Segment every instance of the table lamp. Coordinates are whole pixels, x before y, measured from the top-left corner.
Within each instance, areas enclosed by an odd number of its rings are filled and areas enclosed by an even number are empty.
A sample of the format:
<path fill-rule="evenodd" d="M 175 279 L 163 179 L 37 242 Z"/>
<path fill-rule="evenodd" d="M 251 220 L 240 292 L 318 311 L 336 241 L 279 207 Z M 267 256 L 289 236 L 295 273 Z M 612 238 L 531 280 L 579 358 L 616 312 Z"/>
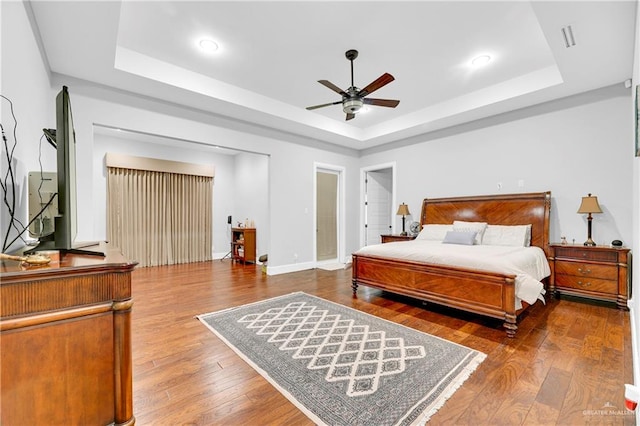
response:
<path fill-rule="evenodd" d="M 592 214 L 603 213 L 598 203 L 597 197 L 593 196 L 589 193 L 587 197 L 582 197 L 582 201 L 577 213 L 582 214 L 588 214 L 587 220 L 588 222 L 588 236 L 587 241 L 583 244 L 586 246 L 595 246 L 596 244 L 592 239 Z"/>
<path fill-rule="evenodd" d="M 395 214 L 403 216 L 402 217 L 402 231 L 400 235 L 404 236 L 408 235 L 405 229 L 405 217 L 409 215 L 410 215 L 410 213 L 408 207 L 409 206 L 404 203 L 402 203 L 399 207 L 397 213 Z"/>

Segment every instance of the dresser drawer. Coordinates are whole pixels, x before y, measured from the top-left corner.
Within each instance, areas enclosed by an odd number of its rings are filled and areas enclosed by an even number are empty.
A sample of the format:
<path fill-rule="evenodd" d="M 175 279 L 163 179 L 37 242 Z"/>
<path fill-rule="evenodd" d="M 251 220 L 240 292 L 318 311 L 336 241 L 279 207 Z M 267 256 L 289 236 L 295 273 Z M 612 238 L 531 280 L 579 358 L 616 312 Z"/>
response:
<path fill-rule="evenodd" d="M 580 277 L 590 278 L 598 278 L 608 280 L 617 281 L 618 277 L 618 271 L 616 266 L 603 265 L 575 262 L 555 261 L 555 268 L 556 274 L 572 275 Z"/>
<path fill-rule="evenodd" d="M 614 250 L 598 250 L 597 248 L 586 250 L 580 247 L 559 247 L 555 246 L 555 258 L 565 258 L 598 261 L 616 263 L 618 260 L 618 253 Z"/>
<path fill-rule="evenodd" d="M 618 291 L 617 281 L 606 280 L 602 279 L 585 277 L 580 277 L 572 275 L 565 275 L 561 274 L 556 276 L 556 286 L 561 287 L 577 289 L 592 292 L 604 293 L 616 295 Z"/>

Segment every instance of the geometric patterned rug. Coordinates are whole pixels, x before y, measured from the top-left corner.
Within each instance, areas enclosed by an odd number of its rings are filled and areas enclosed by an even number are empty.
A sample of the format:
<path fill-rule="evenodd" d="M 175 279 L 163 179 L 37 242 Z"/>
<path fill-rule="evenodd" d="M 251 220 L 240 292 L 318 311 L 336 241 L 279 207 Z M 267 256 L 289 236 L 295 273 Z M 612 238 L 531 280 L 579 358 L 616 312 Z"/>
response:
<path fill-rule="evenodd" d="M 445 340 L 372 315 L 300 292 L 203 315 L 196 317 L 318 425 L 413 425 L 424 424 L 462 384 L 485 358 L 485 354 Z"/>

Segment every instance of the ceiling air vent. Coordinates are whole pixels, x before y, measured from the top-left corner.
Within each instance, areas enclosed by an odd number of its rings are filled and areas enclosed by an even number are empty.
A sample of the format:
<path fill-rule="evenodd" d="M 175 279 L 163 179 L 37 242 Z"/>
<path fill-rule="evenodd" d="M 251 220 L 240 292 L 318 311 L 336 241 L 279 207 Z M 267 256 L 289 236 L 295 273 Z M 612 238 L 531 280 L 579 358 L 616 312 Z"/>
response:
<path fill-rule="evenodd" d="M 568 48 L 575 46 L 576 44 L 571 25 L 567 25 L 567 26 L 561 28 L 561 30 L 565 44 L 565 47 Z"/>

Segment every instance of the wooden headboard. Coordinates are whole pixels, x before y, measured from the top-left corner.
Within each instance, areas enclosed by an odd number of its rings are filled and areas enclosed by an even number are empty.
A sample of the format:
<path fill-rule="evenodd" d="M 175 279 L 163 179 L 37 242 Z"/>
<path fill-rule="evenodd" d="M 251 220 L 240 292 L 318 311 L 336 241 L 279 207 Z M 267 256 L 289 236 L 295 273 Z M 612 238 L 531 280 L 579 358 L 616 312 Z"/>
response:
<path fill-rule="evenodd" d="M 531 245 L 541 247 L 548 255 L 551 191 L 547 192 L 457 197 L 445 198 L 426 198 L 423 202 L 421 216 L 421 225 L 430 224 L 450 224 L 455 220 L 478 222 L 486 222 L 493 225 L 532 225 Z"/>

